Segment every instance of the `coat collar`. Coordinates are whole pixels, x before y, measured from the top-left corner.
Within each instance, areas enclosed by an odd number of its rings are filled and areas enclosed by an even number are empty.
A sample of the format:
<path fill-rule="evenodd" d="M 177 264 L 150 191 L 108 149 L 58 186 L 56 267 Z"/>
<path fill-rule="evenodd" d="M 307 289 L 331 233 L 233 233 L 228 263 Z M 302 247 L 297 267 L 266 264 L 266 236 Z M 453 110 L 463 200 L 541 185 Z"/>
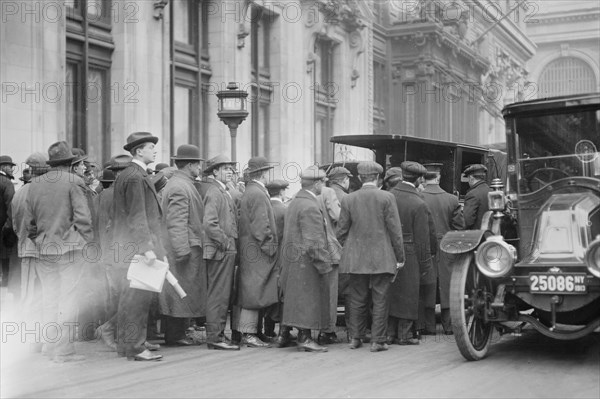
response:
<path fill-rule="evenodd" d="M 2 175 L 6 177 L 11 180 L 15 179 L 14 178 L 14 176 L 4 172 L 5 171 L 0 171 L 0 175 Z"/>
<path fill-rule="evenodd" d="M 423 192 L 434 194 L 448 193 L 446 191 L 441 188 L 438 184 L 427 184 L 424 189 Z"/>
<path fill-rule="evenodd" d="M 362 190 L 378 190 L 379 188 L 377 186 L 369 184 L 365 185 L 363 183 L 363 186 L 359 189 Z"/>
<path fill-rule="evenodd" d="M 487 187 L 487 183 L 483 180 L 481 180 L 471 187 L 470 188 L 468 191 L 471 191 L 482 185 L 486 185 Z"/>
<path fill-rule="evenodd" d="M 304 189 L 301 189 L 296 195 L 296 197 L 300 198 L 304 198 L 312 200 L 316 202 L 317 200 L 316 196 Z"/>
<path fill-rule="evenodd" d="M 414 194 L 418 196 L 419 196 L 419 194 L 416 188 L 413 186 L 406 184 L 400 183 L 396 185 L 391 191 L 395 191 L 393 190 L 409 193 Z"/>

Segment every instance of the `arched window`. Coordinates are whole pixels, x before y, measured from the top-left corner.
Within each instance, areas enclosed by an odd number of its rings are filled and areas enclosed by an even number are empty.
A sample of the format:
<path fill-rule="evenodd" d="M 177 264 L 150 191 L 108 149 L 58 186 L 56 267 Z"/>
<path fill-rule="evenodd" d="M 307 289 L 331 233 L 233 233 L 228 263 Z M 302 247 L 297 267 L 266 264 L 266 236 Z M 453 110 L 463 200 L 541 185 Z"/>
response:
<path fill-rule="evenodd" d="M 573 57 L 563 57 L 550 62 L 543 70 L 539 79 L 539 83 L 538 98 L 546 97 L 575 94 L 594 92 L 596 91 L 596 80 L 592 68 L 583 60 Z"/>

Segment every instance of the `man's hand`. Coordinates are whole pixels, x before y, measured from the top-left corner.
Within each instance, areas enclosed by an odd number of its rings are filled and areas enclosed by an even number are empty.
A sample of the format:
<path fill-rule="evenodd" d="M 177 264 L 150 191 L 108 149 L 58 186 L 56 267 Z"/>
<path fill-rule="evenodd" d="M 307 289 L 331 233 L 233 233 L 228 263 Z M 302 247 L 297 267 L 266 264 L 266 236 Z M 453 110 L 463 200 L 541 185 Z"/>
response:
<path fill-rule="evenodd" d="M 146 262 L 150 265 L 152 265 L 157 258 L 155 254 L 152 250 L 151 250 L 144 252 L 145 259 L 146 257 Z"/>

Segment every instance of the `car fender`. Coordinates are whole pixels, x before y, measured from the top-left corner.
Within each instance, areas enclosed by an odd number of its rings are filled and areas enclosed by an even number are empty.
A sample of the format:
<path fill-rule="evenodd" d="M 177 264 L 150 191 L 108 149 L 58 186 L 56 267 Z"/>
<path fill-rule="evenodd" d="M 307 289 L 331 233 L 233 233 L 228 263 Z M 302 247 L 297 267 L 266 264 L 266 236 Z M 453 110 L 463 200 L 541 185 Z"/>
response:
<path fill-rule="evenodd" d="M 465 231 L 450 231 L 445 234 L 440 243 L 440 249 L 449 254 L 458 254 L 470 252 L 476 249 L 481 242 L 485 240 L 488 236 L 493 234 L 489 231 L 485 230 L 467 230 Z"/>

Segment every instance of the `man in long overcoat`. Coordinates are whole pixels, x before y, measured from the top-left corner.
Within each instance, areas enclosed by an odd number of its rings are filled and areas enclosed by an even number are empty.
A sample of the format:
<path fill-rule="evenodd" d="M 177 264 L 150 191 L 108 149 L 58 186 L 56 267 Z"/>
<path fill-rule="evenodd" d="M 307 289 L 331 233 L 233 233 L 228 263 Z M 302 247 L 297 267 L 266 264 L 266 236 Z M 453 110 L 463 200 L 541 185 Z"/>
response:
<path fill-rule="evenodd" d="M 155 161 L 156 153 L 155 145 L 159 139 L 148 132 L 137 132 L 129 135 L 126 144 L 123 148 L 131 153 L 133 160 L 117 177 L 114 184 L 114 203 L 113 214 L 114 230 L 115 266 L 121 273 L 122 279 L 126 279 L 128 268 L 133 256 L 137 254 L 145 256 L 147 262 L 151 264 L 157 259 L 163 259 L 166 254 L 161 239 L 161 223 L 162 213 L 155 189 L 148 176 L 147 165 Z M 118 330 L 117 353 L 131 360 L 160 360 L 163 356 L 151 354 L 145 347 L 149 307 L 152 300 L 152 292 L 126 286 L 120 297 L 117 320 Z"/>
<path fill-rule="evenodd" d="M 254 157 L 249 160 L 247 172 L 249 179 L 240 204 L 239 236 L 240 254 L 240 263 L 238 273 L 238 282 L 237 303 L 240 307 L 239 331 L 243 334 L 242 343 L 251 347 L 270 347 L 270 344 L 264 342 L 256 337 L 259 311 L 278 302 L 278 290 L 277 283 L 279 272 L 276 266 L 278 245 L 276 225 L 270 200 L 265 184 L 269 179 L 270 170 L 274 167 L 263 157 Z"/>
<path fill-rule="evenodd" d="M 387 298 L 392 276 L 403 267 L 405 257 L 402 239 L 402 230 L 395 199 L 392 194 L 377 189 L 378 176 L 384 169 L 375 162 L 360 162 L 358 166 L 359 179 L 363 182 L 362 188 L 346 196 L 342 201 L 337 237 L 343 247 L 340 265 L 341 271 L 349 273 L 350 311 L 350 320 L 349 329 L 351 337 L 350 348 L 355 349 L 361 346 L 366 334 L 370 295 L 372 299 L 371 351 L 387 350 L 386 333 L 388 314 Z"/>
<path fill-rule="evenodd" d="M 464 229 L 464 223 L 463 212 L 457 197 L 443 190 L 439 184 L 441 178 L 440 173 L 442 164 L 429 164 L 425 165 L 428 170 L 425 176 L 426 184 L 424 189 L 421 193 L 431 212 L 436 231 L 437 245 L 432 251 L 434 255 L 434 271 L 437 276 L 440 296 L 442 326 L 445 334 L 452 334 L 449 306 L 449 292 L 452 260 L 454 260 L 454 255 L 445 253 L 439 249 L 439 242 L 448 231 Z M 435 331 L 435 294 L 433 303 L 423 304 L 420 308 L 419 320 L 425 325 L 425 330 Z"/>
<path fill-rule="evenodd" d="M 186 144 L 178 147 L 176 156 L 172 157 L 177 168 L 167 182 L 162 194 L 163 224 L 163 239 L 171 271 L 187 295 L 185 299 L 181 298 L 170 284 L 165 284 L 159 296 L 159 312 L 164 316 L 165 326 L 165 345 L 187 346 L 196 344 L 192 339 L 186 337 L 186 331 L 189 326 L 189 319 L 206 316 L 206 276 L 203 258 L 203 231 L 204 205 L 200 195 L 194 186 L 194 181 L 200 174 L 200 150 L 197 146 Z"/>
<path fill-rule="evenodd" d="M 487 194 L 489 193 L 490 189 L 485 180 L 486 179 L 487 169 L 484 165 L 478 164 L 474 164 L 467 167 L 464 172 L 464 175 L 467 176 L 470 188 L 467 192 L 465 198 L 463 210 L 465 225 L 465 230 L 480 229 L 483 216 L 489 208 Z"/>
<path fill-rule="evenodd" d="M 7 220 L 11 202 L 15 192 L 14 186 L 11 180 L 14 180 L 13 171 L 16 165 L 10 156 L 2 155 L 0 158 L 0 261 L 2 269 L 2 273 L 1 286 L 8 286 L 9 274 L 10 255 L 12 251 L 12 247 L 5 245 L 4 234 L 9 234 L 9 232 L 4 229 L 5 224 Z"/>
<path fill-rule="evenodd" d="M 206 262 L 207 291 L 207 311 L 206 315 L 207 345 L 209 349 L 230 350 L 240 350 L 239 345 L 231 343 L 225 336 L 224 331 L 227 319 L 227 315 L 232 293 L 238 233 L 237 226 L 237 213 L 233 199 L 227 188 L 227 183 L 231 180 L 233 163 L 225 155 L 217 155 L 208 161 L 204 173 L 207 177 L 205 185 L 206 189 L 204 199 L 205 210 L 203 219 L 204 237 L 204 258 Z"/>
<path fill-rule="evenodd" d="M 432 238 L 429 228 L 429 210 L 414 184 L 426 173 L 426 169 L 420 164 L 410 161 L 406 161 L 401 164 L 402 180 L 387 179 L 388 185 L 392 187 L 390 191 L 395 197 L 402 225 L 404 248 L 406 256 L 406 263 L 404 267 L 398 274 L 390 289 L 389 302 L 388 342 L 392 342 L 397 338 L 397 342 L 402 345 L 412 345 L 419 344 L 414 325 L 418 318 L 418 310 L 420 286 L 424 284 L 433 284 L 433 266 L 430 246 Z M 392 172 L 391 168 L 388 173 Z"/>
<path fill-rule="evenodd" d="M 333 277 L 330 255 L 328 249 L 328 240 L 324 216 L 317 199 L 325 183 L 326 173 L 314 166 L 301 171 L 302 188 L 289 204 L 282 247 L 282 269 L 284 289 L 283 325 L 298 328 L 298 350 L 317 352 L 326 352 L 327 348 L 314 342 L 311 337 L 311 330 L 327 330 L 330 324 L 330 296 L 336 297 L 337 293 L 330 290 L 331 278 L 337 279 L 337 272 Z"/>
<path fill-rule="evenodd" d="M 49 157 L 48 165 L 52 167 L 45 175 L 34 178 L 30 185 L 26 201 L 25 222 L 28 235 L 35 245 L 33 253 L 35 268 L 41 282 L 43 299 L 43 319 L 46 326 L 52 324 L 58 326 L 58 342 L 46 342 L 45 353 L 53 358 L 55 362 L 83 360 L 82 356 L 76 355 L 74 343 L 75 335 L 75 325 L 79 301 L 78 290 L 82 275 L 84 262 L 83 249 L 93 238 L 92 220 L 84 193 L 84 182 L 80 177 L 70 173 L 71 163 L 76 158 L 66 142 L 58 142 L 51 145 L 48 150 Z"/>

